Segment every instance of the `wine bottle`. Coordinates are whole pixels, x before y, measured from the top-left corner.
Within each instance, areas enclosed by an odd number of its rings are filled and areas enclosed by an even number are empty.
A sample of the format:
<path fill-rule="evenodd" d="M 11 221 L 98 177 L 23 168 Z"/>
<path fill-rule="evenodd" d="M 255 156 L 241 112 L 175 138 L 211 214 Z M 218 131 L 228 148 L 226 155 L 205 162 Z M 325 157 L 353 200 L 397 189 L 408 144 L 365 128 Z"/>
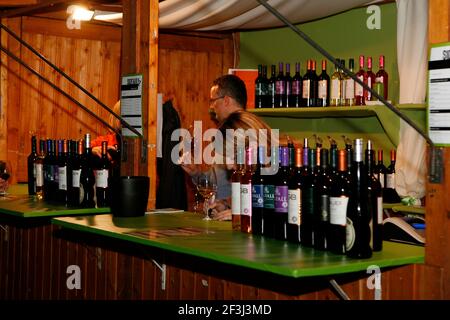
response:
<path fill-rule="evenodd" d="M 31 151 L 27 159 L 28 187 L 28 194 L 31 195 L 35 195 L 36 193 L 36 162 L 38 158 L 37 149 L 37 143 L 36 136 L 33 135 L 31 141 Z"/>
<path fill-rule="evenodd" d="M 257 162 L 251 183 L 252 185 L 252 220 L 251 218 L 252 226 L 252 233 L 256 235 L 262 235 L 264 226 L 263 214 L 264 208 L 264 195 L 263 191 L 264 187 L 265 176 L 261 174 L 261 169 L 264 165 L 265 153 L 265 148 L 262 146 L 258 146 Z"/>
<path fill-rule="evenodd" d="M 50 139 L 46 139 L 46 148 L 47 152 L 43 163 L 44 173 L 44 184 L 43 188 L 44 192 L 43 191 L 45 201 L 54 201 L 56 197 L 56 193 L 57 189 L 55 188 L 54 181 L 55 176 L 53 172 L 54 168 L 53 165 L 55 161 L 55 157 L 53 155 L 53 141 Z"/>
<path fill-rule="evenodd" d="M 354 106 L 355 104 L 355 82 L 353 78 L 349 75 L 346 74 L 344 80 L 344 84 L 345 90 L 344 88 L 345 104 L 347 106 Z M 349 71 L 354 74 L 354 59 L 350 57 L 349 62 Z"/>
<path fill-rule="evenodd" d="M 375 82 L 376 77 L 372 70 L 372 57 L 368 57 L 367 60 L 367 73 L 366 71 L 367 77 L 367 83 L 368 87 L 372 89 Z M 372 93 L 369 91 L 365 89 L 364 90 L 365 101 L 371 101 L 372 99 Z"/>
<path fill-rule="evenodd" d="M 286 63 L 285 81 L 285 92 L 284 103 L 283 103 L 285 107 L 290 107 L 290 98 L 292 94 L 292 82 L 293 80 L 290 74 L 290 64 L 288 63 Z"/>
<path fill-rule="evenodd" d="M 331 152 L 331 166 L 333 169 L 337 164 L 337 173 L 333 178 L 330 188 L 330 223 L 328 227 L 327 238 L 327 249 L 332 252 L 338 254 L 345 254 L 346 250 L 346 230 L 348 205 L 350 197 L 350 181 L 348 180 L 347 169 L 347 152 L 344 150 L 338 150 L 332 147 Z"/>
<path fill-rule="evenodd" d="M 76 152 L 73 153 L 72 160 L 72 183 L 69 189 L 69 193 L 70 205 L 74 207 L 80 206 L 82 197 L 81 189 L 80 180 L 82 165 L 82 159 L 84 151 L 84 147 L 83 140 L 79 140 L 76 144 Z"/>
<path fill-rule="evenodd" d="M 64 205 L 68 206 L 70 201 L 69 200 L 68 186 L 71 184 L 68 178 L 71 173 L 69 167 L 68 149 L 67 140 L 59 140 L 58 143 L 58 202 Z"/>
<path fill-rule="evenodd" d="M 361 84 L 355 83 L 355 105 L 359 106 L 364 105 L 365 105 L 365 90 L 363 86 Z M 364 83 L 367 84 L 367 74 L 364 68 L 365 59 L 364 55 L 360 55 L 359 58 L 359 70 L 356 74 L 356 77 Z"/>
<path fill-rule="evenodd" d="M 107 147 L 108 149 L 107 141 L 102 141 L 101 146 L 101 158 L 95 171 L 95 177 L 96 199 L 97 207 L 109 207 L 109 184 L 110 166 L 110 162 L 107 157 Z"/>
<path fill-rule="evenodd" d="M 57 151 L 58 145 L 58 141 L 60 140 L 52 140 L 53 167 L 52 169 L 53 175 L 53 180 L 52 193 L 53 201 L 59 202 L 59 196 L 58 198 L 59 188 L 59 172 L 58 153 L 58 149 Z"/>
<path fill-rule="evenodd" d="M 286 226 L 288 218 L 288 200 L 289 196 L 288 194 L 289 170 L 288 161 L 289 157 L 288 148 L 286 147 L 281 147 L 280 158 L 281 165 L 275 178 L 276 182 L 275 181 L 274 219 L 273 223 L 274 227 L 274 239 L 285 240 L 286 238 Z"/>
<path fill-rule="evenodd" d="M 295 166 L 288 185 L 288 220 L 286 232 L 286 237 L 289 242 L 297 243 L 301 243 L 300 230 L 302 222 L 302 204 L 301 200 L 303 179 L 302 178 L 302 148 L 297 148 L 294 150 L 295 154 Z"/>
<path fill-rule="evenodd" d="M 387 169 L 384 165 L 383 160 L 383 150 L 381 149 L 379 149 L 377 155 L 378 153 L 378 162 L 374 169 L 374 174 L 376 178 L 377 178 L 381 185 L 382 191 L 385 187 L 385 176 Z"/>
<path fill-rule="evenodd" d="M 341 102 L 342 92 L 342 77 L 340 71 L 339 73 L 339 68 L 338 64 L 335 64 L 335 70 L 331 77 L 330 90 L 330 106 L 340 106 Z M 338 59 L 335 60 L 339 63 L 341 61 Z"/>
<path fill-rule="evenodd" d="M 303 181 L 303 187 L 301 195 L 302 211 L 302 221 L 300 228 L 301 244 L 307 246 L 312 247 L 314 243 L 314 235 L 313 230 L 314 218 L 314 214 L 316 210 L 316 183 L 312 166 L 312 160 L 314 152 L 308 146 L 308 141 L 305 137 L 302 157 L 303 167 L 302 177 Z"/>
<path fill-rule="evenodd" d="M 388 166 L 386 170 L 385 181 L 386 182 L 385 187 L 383 191 L 383 202 L 388 203 L 397 203 L 401 202 L 401 200 L 397 192 L 396 191 L 395 168 L 396 158 L 396 152 L 393 148 L 390 152 L 390 159 L 391 161 L 389 166 Z"/>
<path fill-rule="evenodd" d="M 252 178 L 254 171 L 253 149 L 250 146 L 246 151 L 246 162 L 245 169 L 241 177 L 240 189 L 241 203 L 240 202 L 241 210 L 241 232 L 248 233 L 252 233 Z"/>
<path fill-rule="evenodd" d="M 345 93 L 346 87 L 346 80 L 347 76 L 344 72 L 345 64 L 345 59 L 341 59 L 343 60 L 340 60 L 341 65 L 339 69 L 340 76 L 342 80 L 341 83 L 341 99 L 339 103 L 340 106 L 345 106 L 346 104 L 346 100 L 345 102 L 346 96 L 346 91 Z"/>
<path fill-rule="evenodd" d="M 318 81 L 318 93 L 317 106 L 320 107 L 325 107 L 329 105 L 330 89 L 330 78 L 327 73 L 327 62 L 326 60 L 322 60 L 322 72 L 319 76 Z"/>
<path fill-rule="evenodd" d="M 302 77 L 300 74 L 300 63 L 296 63 L 295 66 L 296 70 L 294 76 L 292 80 L 292 92 L 290 96 L 289 106 L 291 107 L 295 107 L 296 108 L 301 107 L 302 103 Z"/>
<path fill-rule="evenodd" d="M 237 147 L 236 162 L 236 167 L 231 176 L 231 202 L 232 224 L 232 230 L 240 231 L 241 227 L 241 219 L 240 215 L 241 213 L 241 198 L 240 194 L 241 190 L 241 178 L 243 173 L 244 167 L 244 151 L 243 147 Z"/>
<path fill-rule="evenodd" d="M 259 64 L 261 65 L 258 65 L 258 76 L 255 81 L 255 108 L 262 108 L 266 107 L 265 102 L 266 104 L 266 98 L 268 91 L 268 85 L 267 80 L 264 75 L 263 69 L 263 65 Z"/>
<path fill-rule="evenodd" d="M 317 171 L 316 183 L 317 207 L 318 211 L 315 215 L 314 244 L 314 248 L 321 250 L 327 250 L 327 234 L 329 222 L 330 208 L 330 190 L 332 181 L 328 173 L 328 150 L 324 148 L 320 148 L 320 165 L 321 170 Z"/>
<path fill-rule="evenodd" d="M 367 173 L 367 169 L 363 161 L 363 139 L 356 139 L 354 145 L 354 157 L 351 170 L 351 176 L 350 180 L 351 186 L 351 196 L 349 200 L 347 214 L 346 239 L 346 250 L 347 256 L 360 259 L 372 257 L 372 250 L 370 246 L 371 237 L 370 222 L 370 215 L 367 201 L 368 197 L 367 192 L 368 188 Z"/>
<path fill-rule="evenodd" d="M 35 163 L 36 173 L 36 195 L 37 195 L 39 199 L 43 199 L 44 174 L 44 171 L 43 166 L 46 152 L 45 149 L 45 140 L 40 140 L 40 149 L 38 158 Z"/>
<path fill-rule="evenodd" d="M 267 107 L 271 108 L 275 108 L 275 104 L 276 86 L 276 67 L 275 65 L 271 65 L 271 76 L 269 80 L 268 81 L 268 102 L 269 102 Z"/>
<path fill-rule="evenodd" d="M 311 105 L 311 95 L 310 97 L 311 92 L 310 87 L 311 89 L 311 70 L 312 64 L 311 60 L 307 60 L 307 69 L 302 79 L 302 106 L 306 107 L 310 107 Z"/>
<path fill-rule="evenodd" d="M 367 201 L 369 209 L 369 213 L 371 221 L 372 247 L 373 251 L 382 251 L 382 243 L 383 209 L 382 192 L 381 185 L 377 178 L 374 176 L 375 158 L 375 153 L 372 147 L 372 142 L 368 140 L 366 149 L 365 154 L 365 163 L 367 167 L 368 193 L 368 197 Z"/>
<path fill-rule="evenodd" d="M 382 55 L 379 58 L 379 69 L 375 77 L 375 82 L 382 83 L 383 85 L 383 96 L 386 101 L 388 98 L 388 74 L 385 70 L 384 68 L 385 64 L 385 57 L 386 56 Z"/>
<path fill-rule="evenodd" d="M 274 220 L 275 198 L 275 190 L 276 174 L 275 167 L 277 167 L 273 165 L 269 167 L 275 170 L 269 173 L 273 173 L 266 175 L 264 181 L 264 187 L 263 191 L 264 197 L 264 203 L 263 220 L 264 222 L 263 235 L 269 237 L 274 237 Z M 278 147 L 272 145 L 271 151 L 272 163 L 277 163 L 279 158 L 279 154 Z"/>
<path fill-rule="evenodd" d="M 95 191 L 94 187 L 95 185 L 95 179 L 94 170 L 92 164 L 93 163 L 92 156 L 93 158 L 91 145 L 90 134 L 85 134 L 85 145 L 84 152 L 81 164 L 80 183 L 80 192 L 81 206 L 85 208 L 91 208 L 95 207 L 95 203 L 94 199 Z"/>
<path fill-rule="evenodd" d="M 308 62 L 309 66 L 308 71 L 305 75 L 303 79 L 303 102 L 306 107 L 316 107 L 318 104 L 317 100 L 318 94 L 318 77 L 316 73 L 316 60 L 309 60 Z"/>
<path fill-rule="evenodd" d="M 286 103 L 285 105 L 286 99 L 285 100 L 286 93 L 286 81 L 284 75 L 284 64 L 281 62 L 279 62 L 279 70 L 275 83 L 275 107 L 278 108 L 286 107 Z"/>

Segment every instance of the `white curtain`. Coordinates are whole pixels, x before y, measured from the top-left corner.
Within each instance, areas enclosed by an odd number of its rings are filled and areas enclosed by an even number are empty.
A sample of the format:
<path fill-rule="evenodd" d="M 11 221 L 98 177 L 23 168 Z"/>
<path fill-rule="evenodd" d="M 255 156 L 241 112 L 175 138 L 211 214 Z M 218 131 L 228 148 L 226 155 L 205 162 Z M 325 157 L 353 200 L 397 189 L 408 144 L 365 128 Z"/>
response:
<path fill-rule="evenodd" d="M 400 82 L 400 90 L 399 103 L 424 103 L 426 95 L 426 88 L 428 44 L 427 32 L 428 20 L 428 0 L 397 0 L 397 54 Z M 425 194 L 426 172 L 426 161 L 425 157 L 426 147 L 425 139 L 418 134 L 414 129 L 401 119 L 399 142 L 397 149 L 396 174 L 396 189 L 400 196 L 411 196 L 417 198 L 422 198 Z"/>
<path fill-rule="evenodd" d="M 225 30 L 269 28 L 283 26 L 283 23 L 255 0 L 166 0 L 159 3 L 159 9 L 160 13 L 159 26 L 161 29 L 168 28 L 191 30 Z M 293 23 L 298 23 L 320 18 L 360 6 L 381 1 L 365 0 L 269 0 L 268 4 L 272 6 Z"/>

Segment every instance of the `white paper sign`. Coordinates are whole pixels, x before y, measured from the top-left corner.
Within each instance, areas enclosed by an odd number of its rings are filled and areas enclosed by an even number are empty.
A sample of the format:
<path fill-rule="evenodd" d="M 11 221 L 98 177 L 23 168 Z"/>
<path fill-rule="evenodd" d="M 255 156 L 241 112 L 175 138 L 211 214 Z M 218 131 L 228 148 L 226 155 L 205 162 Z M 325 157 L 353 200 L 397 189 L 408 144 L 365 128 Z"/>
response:
<path fill-rule="evenodd" d="M 121 83 L 121 117 L 140 133 L 143 134 L 142 127 L 143 127 L 142 104 L 142 95 L 143 75 L 130 75 L 128 76 L 123 76 Z M 122 130 L 122 135 L 130 137 L 137 137 L 138 136 L 125 126 Z"/>

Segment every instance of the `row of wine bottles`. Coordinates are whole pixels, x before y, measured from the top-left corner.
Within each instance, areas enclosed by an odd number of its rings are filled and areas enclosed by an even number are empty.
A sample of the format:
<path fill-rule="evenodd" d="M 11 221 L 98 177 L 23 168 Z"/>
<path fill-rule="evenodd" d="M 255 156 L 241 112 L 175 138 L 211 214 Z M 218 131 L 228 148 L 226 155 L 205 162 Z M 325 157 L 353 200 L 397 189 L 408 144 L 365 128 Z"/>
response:
<path fill-rule="evenodd" d="M 379 252 L 382 248 L 383 194 L 387 195 L 396 194 L 395 190 L 386 193 L 392 186 L 395 170 L 395 151 L 391 152 L 394 157 L 387 169 L 382 162 L 382 153 L 379 151 L 379 163 L 375 166 L 375 153 L 369 140 L 364 154 L 362 139 L 357 139 L 344 149 L 339 150 L 336 144 L 332 144 L 328 150 L 320 145 L 310 149 L 306 138 L 303 147 L 295 149 L 293 145 L 272 148 L 271 155 L 277 157 L 280 166 L 276 175 L 262 175 L 262 171 L 266 150 L 262 147 L 258 147 L 257 156 L 251 148 L 246 149 L 245 156 L 243 148 L 237 149 L 237 167 L 232 176 L 232 229 L 296 243 L 358 258 L 369 258 L 372 254 L 372 249 Z M 384 189 L 378 179 L 385 180 Z"/>
<path fill-rule="evenodd" d="M 295 63 L 295 74 L 291 76 L 289 63 L 286 63 L 286 71 L 282 62 L 278 63 L 278 75 L 276 75 L 276 65 L 271 65 L 271 77 L 267 79 L 267 65 L 258 65 L 258 76 L 255 81 L 255 108 L 283 108 L 339 106 L 358 106 L 365 105 L 366 101 L 377 100 L 372 94 L 361 85 L 355 82 L 351 77 L 344 73 L 342 69 L 337 63 L 330 78 L 327 72 L 327 61 L 322 59 L 322 72 L 317 76 L 316 71 L 316 60 L 307 60 L 307 72 L 301 77 L 300 72 L 300 63 Z M 386 100 L 388 99 L 388 73 L 384 70 L 385 56 L 379 56 L 379 69 L 375 75 L 372 71 L 372 58 L 367 56 L 367 70 L 365 70 L 365 58 L 362 54 L 359 58 L 359 71 L 354 75 Z M 348 68 L 353 74 L 354 70 L 354 59 L 350 57 Z M 337 59 L 342 64 L 345 68 L 345 60 Z"/>
<path fill-rule="evenodd" d="M 31 146 L 32 150 L 28 158 L 28 193 L 48 201 L 62 204 L 66 206 L 88 208 L 109 206 L 109 178 L 114 170 L 107 156 L 107 141 L 103 141 L 101 147 L 101 157 L 93 155 L 92 151 L 90 134 L 86 134 L 84 138 L 77 141 L 71 140 L 40 140 L 38 153 L 36 136 L 32 136 Z"/>

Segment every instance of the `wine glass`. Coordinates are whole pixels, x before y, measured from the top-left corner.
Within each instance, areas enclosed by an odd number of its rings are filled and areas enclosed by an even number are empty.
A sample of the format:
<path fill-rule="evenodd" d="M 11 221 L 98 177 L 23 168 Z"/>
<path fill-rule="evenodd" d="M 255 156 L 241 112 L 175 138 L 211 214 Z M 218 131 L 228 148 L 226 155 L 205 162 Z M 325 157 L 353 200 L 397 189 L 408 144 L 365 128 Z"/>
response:
<path fill-rule="evenodd" d="M 199 173 L 197 183 L 197 189 L 200 194 L 204 200 L 204 208 L 205 216 L 202 220 L 211 220 L 210 214 L 210 210 L 209 208 L 210 204 L 214 202 L 217 189 L 217 180 L 214 168 L 213 167 L 209 167 Z"/>
<path fill-rule="evenodd" d="M 195 213 L 198 213 L 200 209 L 200 202 L 202 199 L 202 197 L 198 189 L 198 176 L 196 175 L 195 174 L 192 178 L 192 183 L 193 183 L 195 188 L 194 197 L 194 204 L 193 209 Z"/>
<path fill-rule="evenodd" d="M 8 181 L 10 177 L 11 173 L 11 167 L 9 161 L 0 160 L 0 195 L 4 197 L 7 193 L 6 191 L 8 187 Z"/>

